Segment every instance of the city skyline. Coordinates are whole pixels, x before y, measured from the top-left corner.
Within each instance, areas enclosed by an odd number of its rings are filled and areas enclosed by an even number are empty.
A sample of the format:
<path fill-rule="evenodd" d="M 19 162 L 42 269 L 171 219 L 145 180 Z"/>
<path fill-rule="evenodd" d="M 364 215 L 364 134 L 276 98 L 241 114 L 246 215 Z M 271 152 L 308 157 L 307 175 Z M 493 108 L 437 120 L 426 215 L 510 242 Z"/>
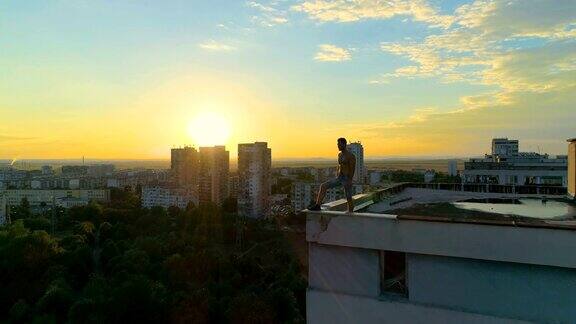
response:
<path fill-rule="evenodd" d="M 336 137 L 364 143 L 367 157 L 474 156 L 489 152 L 489 139 L 499 137 L 520 138 L 523 150 L 565 155 L 565 139 L 574 136 L 576 85 L 576 2 L 567 0 L 543 1 L 326 1 L 217 1 L 206 3 L 197 1 L 135 2 L 7 2 L 0 4 L 1 53 L 0 66 L 4 72 L 0 77 L 0 159 L 57 159 L 87 157 L 98 159 L 169 159 L 169 148 L 180 144 L 225 145 L 235 157 L 237 144 L 265 140 L 274 150 L 274 159 L 311 158 L 334 158 Z"/>

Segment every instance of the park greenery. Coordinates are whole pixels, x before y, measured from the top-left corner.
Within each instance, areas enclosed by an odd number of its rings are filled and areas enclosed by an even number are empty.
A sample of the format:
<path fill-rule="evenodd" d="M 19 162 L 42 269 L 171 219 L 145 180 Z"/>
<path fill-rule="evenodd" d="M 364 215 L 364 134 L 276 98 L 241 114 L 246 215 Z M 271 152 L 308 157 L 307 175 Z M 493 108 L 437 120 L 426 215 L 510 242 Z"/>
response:
<path fill-rule="evenodd" d="M 11 224 L 0 228 L 0 323 L 282 323 L 298 323 L 304 321 L 306 283 L 300 265 L 294 257 L 292 249 L 274 222 L 265 220 L 240 220 L 235 212 L 234 202 L 229 201 L 220 208 L 214 205 L 188 206 L 184 211 L 174 207 L 166 211 L 162 208 L 142 209 L 137 194 L 129 190 L 113 190 L 110 204 L 102 205 L 95 203 L 65 211 L 48 209 L 41 213 L 33 213 L 25 200 L 11 213 Z"/>

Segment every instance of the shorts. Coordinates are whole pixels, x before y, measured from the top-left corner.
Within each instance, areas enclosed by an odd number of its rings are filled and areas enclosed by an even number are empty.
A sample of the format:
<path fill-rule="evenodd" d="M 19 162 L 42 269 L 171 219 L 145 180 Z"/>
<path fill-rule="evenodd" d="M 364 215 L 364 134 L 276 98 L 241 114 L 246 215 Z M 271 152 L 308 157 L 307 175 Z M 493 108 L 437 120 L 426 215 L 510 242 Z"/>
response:
<path fill-rule="evenodd" d="M 344 187 L 345 195 L 348 200 L 352 200 L 352 183 L 348 181 L 347 182 L 347 177 L 343 175 L 340 175 L 336 178 L 335 178 L 323 183 L 326 189 L 330 189 L 342 186 Z"/>

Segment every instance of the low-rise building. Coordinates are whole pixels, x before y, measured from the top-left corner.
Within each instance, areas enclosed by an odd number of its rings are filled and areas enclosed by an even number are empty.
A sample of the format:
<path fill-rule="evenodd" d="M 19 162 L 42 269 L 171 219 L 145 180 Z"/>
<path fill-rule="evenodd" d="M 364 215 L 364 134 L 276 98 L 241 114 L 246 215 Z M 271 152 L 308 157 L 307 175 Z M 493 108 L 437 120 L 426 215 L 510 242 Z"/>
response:
<path fill-rule="evenodd" d="M 436 175 L 436 174 L 435 170 L 427 170 L 424 174 L 424 181 L 425 183 L 429 183 L 433 181 L 435 179 Z"/>
<path fill-rule="evenodd" d="M 0 190 L 0 225 L 5 224 L 8 211 L 11 206 L 18 206 L 25 198 L 28 202 L 33 212 L 41 210 L 47 206 L 52 206 L 56 205 L 62 207 L 67 208 L 86 205 L 92 201 L 103 203 L 108 203 L 110 200 L 110 191 L 106 189 L 82 190 L 41 190 L 28 189 L 24 190 L 16 189 L 11 189 L 7 190 Z"/>
<path fill-rule="evenodd" d="M 31 207 L 37 207 L 43 205 L 52 206 L 56 200 L 64 198 L 78 198 L 87 201 L 94 201 L 104 203 L 110 202 L 110 191 L 106 189 L 96 189 L 92 190 L 5 190 L 0 192 L 4 194 L 6 200 L 6 204 L 10 206 L 16 206 L 20 204 L 25 197 L 30 204 Z"/>
<path fill-rule="evenodd" d="M 372 185 L 377 185 L 381 183 L 382 182 L 383 172 L 379 170 L 369 170 L 368 172 L 368 176 L 369 184 Z"/>
<path fill-rule="evenodd" d="M 143 208 L 161 207 L 166 208 L 173 207 L 177 207 L 181 209 L 185 209 L 189 203 L 193 203 L 198 206 L 198 198 L 192 190 L 188 189 L 171 188 L 151 187 L 147 187 L 142 190 L 141 202 Z"/>
<path fill-rule="evenodd" d="M 551 157 L 547 154 L 543 154 L 532 152 L 518 152 L 517 149 L 518 142 L 505 139 L 495 139 L 493 142 L 493 152 L 480 159 L 474 158 L 465 163 L 465 167 L 462 173 L 464 183 L 483 183 L 507 185 L 544 185 L 567 186 L 567 156 L 561 155 L 555 157 Z"/>
<path fill-rule="evenodd" d="M 67 209 L 75 207 L 87 206 L 90 202 L 89 200 L 81 198 L 75 197 L 63 197 L 55 200 L 55 205 Z"/>
<path fill-rule="evenodd" d="M 295 212 L 300 211 L 306 208 L 311 202 L 316 200 L 320 187 L 321 183 L 295 182 L 292 186 L 292 205 Z M 324 202 L 336 201 L 345 197 L 344 189 L 341 186 L 327 190 Z M 366 186 L 361 184 L 353 184 L 353 195 L 361 194 Z"/>
<path fill-rule="evenodd" d="M 95 165 L 90 165 L 87 170 L 87 174 L 88 176 L 97 177 L 102 177 L 111 176 L 114 172 L 116 167 L 112 164 L 97 164 Z"/>
<path fill-rule="evenodd" d="M 0 225 L 2 225 L 6 224 L 7 220 L 7 206 L 6 199 L 5 195 L 3 191 L 0 191 Z"/>

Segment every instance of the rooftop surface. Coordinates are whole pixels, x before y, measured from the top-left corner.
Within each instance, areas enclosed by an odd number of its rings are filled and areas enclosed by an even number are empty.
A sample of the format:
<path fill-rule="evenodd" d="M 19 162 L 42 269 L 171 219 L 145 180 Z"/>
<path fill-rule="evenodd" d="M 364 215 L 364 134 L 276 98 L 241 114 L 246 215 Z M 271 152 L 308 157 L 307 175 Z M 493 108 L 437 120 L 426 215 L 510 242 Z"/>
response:
<path fill-rule="evenodd" d="M 354 215 L 365 216 L 377 214 L 389 216 L 399 220 L 412 220 L 499 225 L 572 229 L 576 229 L 576 203 L 566 198 L 565 194 L 510 193 L 504 192 L 479 192 L 469 191 L 453 190 L 414 187 L 410 184 L 401 184 L 366 194 L 354 196 L 356 206 Z M 345 210 L 346 204 L 345 199 L 323 205 L 325 210 L 336 211 Z"/>

